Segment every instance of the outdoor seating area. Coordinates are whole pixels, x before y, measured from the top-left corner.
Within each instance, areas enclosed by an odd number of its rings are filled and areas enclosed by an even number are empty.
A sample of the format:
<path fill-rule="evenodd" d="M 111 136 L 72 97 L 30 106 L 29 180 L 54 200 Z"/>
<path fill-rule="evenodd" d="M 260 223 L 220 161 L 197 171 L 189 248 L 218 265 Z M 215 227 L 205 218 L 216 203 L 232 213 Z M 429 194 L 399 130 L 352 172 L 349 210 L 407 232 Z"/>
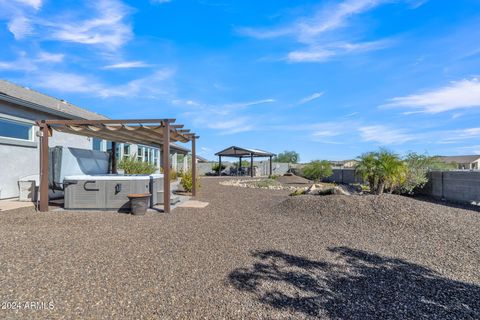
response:
<path fill-rule="evenodd" d="M 255 177 L 254 159 L 259 158 L 269 158 L 269 175 L 272 176 L 272 159 L 276 154 L 267 151 L 256 149 L 237 147 L 239 146 L 232 146 L 214 154 L 219 157 L 218 166 L 218 175 L 220 176 L 224 175 L 235 176 L 245 176 L 249 175 L 251 177 Z M 238 166 L 229 168 L 228 171 L 222 170 L 222 157 L 225 158 L 227 157 L 232 158 L 238 158 Z M 248 159 L 250 163 L 249 167 L 246 168 L 242 167 L 242 159 Z"/>

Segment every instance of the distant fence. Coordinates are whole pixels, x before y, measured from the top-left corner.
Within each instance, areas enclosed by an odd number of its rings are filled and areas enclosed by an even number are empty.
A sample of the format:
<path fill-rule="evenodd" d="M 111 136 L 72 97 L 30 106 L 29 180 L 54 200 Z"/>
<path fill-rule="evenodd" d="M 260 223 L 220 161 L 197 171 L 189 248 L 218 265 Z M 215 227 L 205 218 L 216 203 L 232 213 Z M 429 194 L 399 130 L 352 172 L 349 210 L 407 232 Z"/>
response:
<path fill-rule="evenodd" d="M 429 181 L 420 192 L 422 194 L 449 201 L 460 202 L 465 202 L 473 204 L 480 205 L 480 171 L 433 171 L 428 174 Z"/>
<path fill-rule="evenodd" d="M 333 174 L 333 175 L 327 178 L 323 179 L 324 182 L 332 182 L 341 184 L 362 183 L 362 179 L 360 176 L 356 175 L 355 170 L 354 168 L 346 168 L 340 169 L 334 168 L 333 170 L 332 168 Z"/>
<path fill-rule="evenodd" d="M 289 169 L 299 166 L 295 164 L 272 162 L 272 175 L 282 175 L 288 172 Z M 254 161 L 254 166 L 256 169 L 256 176 L 268 176 L 270 173 L 270 164 L 268 160 L 266 161 Z M 218 162 L 209 162 L 205 163 L 197 163 L 197 171 L 199 175 L 204 175 L 213 171 L 212 168 L 213 165 L 218 164 Z M 222 165 L 225 165 L 227 171 L 233 166 L 233 162 L 223 162 L 222 160 Z"/>

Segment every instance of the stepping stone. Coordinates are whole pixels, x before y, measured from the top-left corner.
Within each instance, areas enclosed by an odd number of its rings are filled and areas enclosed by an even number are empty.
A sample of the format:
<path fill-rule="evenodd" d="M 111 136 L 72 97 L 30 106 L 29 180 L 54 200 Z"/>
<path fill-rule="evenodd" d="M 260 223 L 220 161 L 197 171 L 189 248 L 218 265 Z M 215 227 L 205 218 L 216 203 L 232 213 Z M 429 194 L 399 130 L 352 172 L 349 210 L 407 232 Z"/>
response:
<path fill-rule="evenodd" d="M 188 200 L 178 205 L 177 206 L 177 207 L 192 208 L 205 208 L 209 203 L 196 200 Z"/>

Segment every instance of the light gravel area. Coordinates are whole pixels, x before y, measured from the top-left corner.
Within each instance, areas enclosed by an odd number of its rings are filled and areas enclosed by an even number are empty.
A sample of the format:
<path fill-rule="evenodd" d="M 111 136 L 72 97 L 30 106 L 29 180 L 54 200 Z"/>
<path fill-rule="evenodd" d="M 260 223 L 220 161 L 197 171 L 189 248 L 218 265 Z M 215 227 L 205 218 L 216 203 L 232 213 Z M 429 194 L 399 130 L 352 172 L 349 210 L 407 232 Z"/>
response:
<path fill-rule="evenodd" d="M 308 196 L 288 197 L 288 191 L 241 188 L 220 185 L 221 178 L 202 178 L 202 188 L 197 200 L 210 202 L 206 208 L 177 208 L 171 214 L 149 213 L 143 217 L 109 212 L 60 212 L 36 213 L 30 208 L 0 213 L 0 302 L 53 302 L 53 309 L 0 310 L 0 319 L 39 318 L 91 319 L 261 319 L 321 318 L 330 319 L 480 319 L 480 212 L 473 210 L 397 196 Z"/>

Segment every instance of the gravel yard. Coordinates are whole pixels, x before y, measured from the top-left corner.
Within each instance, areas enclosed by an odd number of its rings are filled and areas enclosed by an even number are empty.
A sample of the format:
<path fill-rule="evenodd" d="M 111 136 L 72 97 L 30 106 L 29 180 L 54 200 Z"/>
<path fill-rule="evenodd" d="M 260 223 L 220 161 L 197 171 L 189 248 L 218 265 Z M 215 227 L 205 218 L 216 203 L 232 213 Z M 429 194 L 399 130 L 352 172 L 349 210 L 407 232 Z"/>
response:
<path fill-rule="evenodd" d="M 463 208 L 392 195 L 377 196 L 308 196 L 288 197 L 289 191 L 242 188 L 219 185 L 220 178 L 204 178 L 198 200 L 210 202 L 206 209 L 178 208 L 168 215 L 153 213 L 138 217 L 110 212 L 62 212 L 36 213 L 30 208 L 0 213 L 0 319 L 30 318 L 163 319 L 229 318 L 278 319 L 305 318 L 362 319 L 370 318 L 389 319 L 480 319 L 480 212 Z M 46 309 L 36 308 L 25 309 L 24 302 L 46 302 Z M 16 303 L 20 303 L 21 308 L 12 310 Z M 49 301 L 54 308 L 48 309 Z"/>

